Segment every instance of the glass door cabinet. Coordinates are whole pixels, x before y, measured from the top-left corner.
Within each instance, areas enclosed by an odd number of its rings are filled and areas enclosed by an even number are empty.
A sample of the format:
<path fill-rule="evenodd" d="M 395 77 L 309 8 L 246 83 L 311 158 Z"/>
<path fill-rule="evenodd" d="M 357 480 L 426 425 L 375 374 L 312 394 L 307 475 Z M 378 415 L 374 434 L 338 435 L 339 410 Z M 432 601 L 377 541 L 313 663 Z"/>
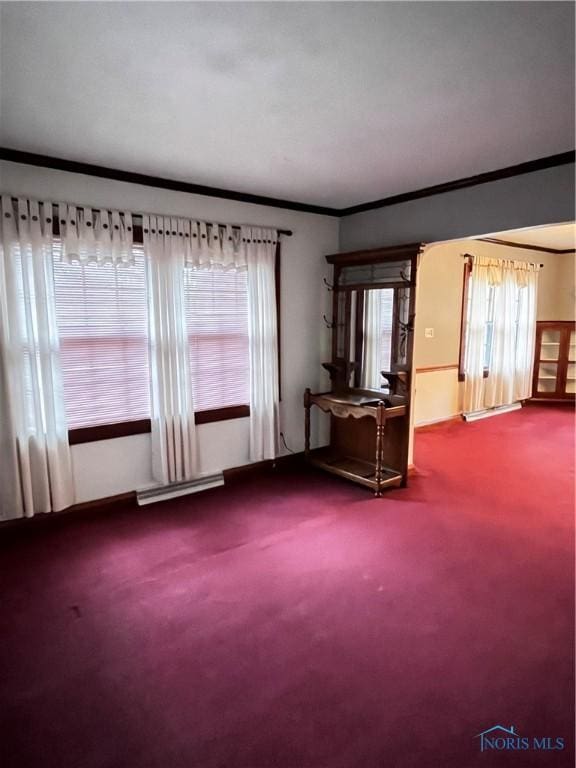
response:
<path fill-rule="evenodd" d="M 535 357 L 533 380 L 533 398 L 544 399 L 574 399 L 576 395 L 576 323 L 567 321 L 563 322 L 537 321 Z"/>

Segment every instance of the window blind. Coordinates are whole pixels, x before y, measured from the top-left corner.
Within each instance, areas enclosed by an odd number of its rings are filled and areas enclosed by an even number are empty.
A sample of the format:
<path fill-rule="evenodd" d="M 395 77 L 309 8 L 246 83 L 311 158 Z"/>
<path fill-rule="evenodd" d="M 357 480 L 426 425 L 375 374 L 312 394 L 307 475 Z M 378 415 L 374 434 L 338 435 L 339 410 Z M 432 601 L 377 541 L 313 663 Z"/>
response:
<path fill-rule="evenodd" d="M 202 411 L 249 404 L 249 361 L 247 271 L 213 271 L 185 269 L 184 281 L 186 321 L 187 325 L 190 369 L 193 385 L 195 411 Z"/>
<path fill-rule="evenodd" d="M 54 268 L 56 309 L 60 344 L 66 414 L 70 429 L 144 419 L 150 417 L 147 302 L 145 266 L 142 247 L 135 245 L 135 265 L 128 267 L 115 267 L 111 265 L 69 264 L 60 260 L 61 244 L 57 240 L 54 245 Z"/>
<path fill-rule="evenodd" d="M 379 325 L 381 333 L 381 360 L 382 370 L 390 371 L 392 351 L 393 310 L 394 304 L 394 289 L 379 289 L 380 301 L 380 321 Z"/>

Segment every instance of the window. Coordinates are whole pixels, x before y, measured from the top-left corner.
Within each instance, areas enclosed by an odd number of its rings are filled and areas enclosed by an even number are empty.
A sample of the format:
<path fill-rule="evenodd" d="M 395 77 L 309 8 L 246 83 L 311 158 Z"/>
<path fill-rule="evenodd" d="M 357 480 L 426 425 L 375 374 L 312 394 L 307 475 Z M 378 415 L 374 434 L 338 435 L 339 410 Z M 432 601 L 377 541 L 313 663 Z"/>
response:
<path fill-rule="evenodd" d="M 469 321 L 471 306 L 471 295 L 469 289 L 469 284 L 471 272 L 471 264 L 467 261 L 464 266 L 462 309 L 459 360 L 459 373 L 458 377 L 460 381 L 464 381 L 465 377 L 465 360 L 466 338 L 466 331 Z M 484 377 L 488 376 L 489 372 L 493 338 L 494 316 L 495 294 L 495 286 L 490 286 L 487 295 L 487 304 L 486 321 L 484 337 Z"/>
<path fill-rule="evenodd" d="M 114 267 L 110 265 L 90 265 L 69 264 L 60 260 L 60 245 L 57 240 L 54 249 L 55 299 L 60 342 L 65 404 L 69 429 L 74 429 L 150 419 L 150 407 L 146 281 L 143 249 L 135 246 L 136 263 L 129 267 Z"/>
<path fill-rule="evenodd" d="M 494 325 L 494 318 L 496 298 L 496 287 L 492 285 L 488 289 L 486 300 L 487 300 L 486 319 L 484 339 L 484 377 L 488 376 L 490 371 L 492 356 Z M 469 321 L 471 308 L 470 291 L 468 290 L 471 271 L 470 265 L 466 264 L 464 268 L 464 280 L 462 314 L 460 354 L 459 363 L 459 380 L 463 381 L 465 377 L 465 363 L 466 331 Z M 521 288 L 516 288 L 516 330 L 515 334 L 516 344 L 518 343 L 519 324 L 521 308 L 521 299 L 522 293 Z"/>
<path fill-rule="evenodd" d="M 381 358 L 382 370 L 391 371 L 392 343 L 393 321 L 394 293 L 394 289 L 387 288 L 378 290 L 380 298 L 380 324 L 381 336 L 380 340 L 381 348 Z"/>
<path fill-rule="evenodd" d="M 186 269 L 184 279 L 185 303 L 190 368 L 194 390 L 194 409 L 200 412 L 246 405 L 250 402 L 249 385 L 248 304 L 246 271 L 213 271 Z"/>
<path fill-rule="evenodd" d="M 486 321 L 484 341 L 484 353 L 483 357 L 484 361 L 484 370 L 489 372 L 492 349 L 494 322 L 495 286 L 490 286 L 488 290 L 487 299 Z M 467 322 L 469 321 L 470 303 L 470 299 L 468 300 L 467 317 Z"/>
<path fill-rule="evenodd" d="M 84 442 L 150 431 L 150 385 L 146 275 L 143 245 L 134 244 L 135 264 L 129 267 L 70 264 L 61 260 L 61 244 L 56 238 L 54 245 L 55 300 L 61 352 L 65 405 L 71 443 Z M 189 355 L 189 370 L 192 383 L 197 423 L 249 416 L 250 389 L 247 273 L 185 269 L 183 278 Z"/>
<path fill-rule="evenodd" d="M 404 296 L 401 288 L 380 288 L 376 287 L 352 292 L 351 301 L 351 317 L 355 317 L 355 325 L 350 330 L 350 358 L 354 363 L 354 386 L 372 389 L 381 389 L 384 385 L 382 379 L 382 372 L 391 373 L 396 364 L 402 365 L 402 351 L 399 344 L 400 330 L 400 312 L 404 307 Z"/>

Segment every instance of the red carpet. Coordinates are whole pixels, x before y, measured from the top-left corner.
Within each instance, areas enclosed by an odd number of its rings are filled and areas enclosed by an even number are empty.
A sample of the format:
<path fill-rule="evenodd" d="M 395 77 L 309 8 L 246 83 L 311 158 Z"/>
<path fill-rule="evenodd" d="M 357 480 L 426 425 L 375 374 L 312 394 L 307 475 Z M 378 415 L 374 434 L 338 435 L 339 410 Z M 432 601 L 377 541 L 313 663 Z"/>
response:
<path fill-rule="evenodd" d="M 57 518 L 1 531 L 0 602 L 0 649 L 1 763 L 4 768 L 470 768 L 477 766 L 574 766 L 574 555 L 573 510 L 574 499 L 573 410 L 538 406 L 472 424 L 454 423 L 418 433 L 416 447 L 417 474 L 408 490 L 397 490 L 376 501 L 366 490 L 320 474 L 275 475 L 255 485 L 243 484 L 141 509 Z M 523 737 L 564 737 L 565 751 L 481 752 L 475 735 L 499 723 Z"/>

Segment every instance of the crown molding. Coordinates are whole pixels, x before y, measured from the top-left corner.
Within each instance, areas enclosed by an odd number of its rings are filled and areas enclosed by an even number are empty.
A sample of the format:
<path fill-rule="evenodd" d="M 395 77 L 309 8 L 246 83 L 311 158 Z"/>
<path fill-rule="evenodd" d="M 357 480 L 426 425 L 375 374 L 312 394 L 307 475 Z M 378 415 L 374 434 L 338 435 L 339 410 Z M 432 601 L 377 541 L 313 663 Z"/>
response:
<path fill-rule="evenodd" d="M 92 164 L 7 148 L 0 147 L 0 160 L 80 174 L 175 191 L 283 209 L 336 217 L 341 214 L 333 208 L 309 204 L 197 184 L 134 172 L 120 170 Z"/>
<path fill-rule="evenodd" d="M 361 204 L 348 207 L 340 210 L 339 215 L 345 216 L 394 205 L 458 190 L 554 167 L 575 162 L 576 156 L 576 150 L 570 151 L 499 169 L 409 192 L 400 194 Z"/>
<path fill-rule="evenodd" d="M 526 243 L 520 243 L 497 238 L 485 237 L 487 238 L 477 238 L 478 241 L 485 242 L 508 247 L 523 249 L 559 255 L 575 253 L 575 249 L 558 249 Z"/>
<path fill-rule="evenodd" d="M 343 217 L 462 189 L 575 162 L 576 154 L 574 150 L 499 169 L 401 194 L 396 195 L 369 202 L 340 209 L 304 203 L 197 184 L 111 168 L 13 149 L 0 147 L 0 160 L 47 168 L 186 193 L 206 196 L 307 213 L 337 217 Z"/>

